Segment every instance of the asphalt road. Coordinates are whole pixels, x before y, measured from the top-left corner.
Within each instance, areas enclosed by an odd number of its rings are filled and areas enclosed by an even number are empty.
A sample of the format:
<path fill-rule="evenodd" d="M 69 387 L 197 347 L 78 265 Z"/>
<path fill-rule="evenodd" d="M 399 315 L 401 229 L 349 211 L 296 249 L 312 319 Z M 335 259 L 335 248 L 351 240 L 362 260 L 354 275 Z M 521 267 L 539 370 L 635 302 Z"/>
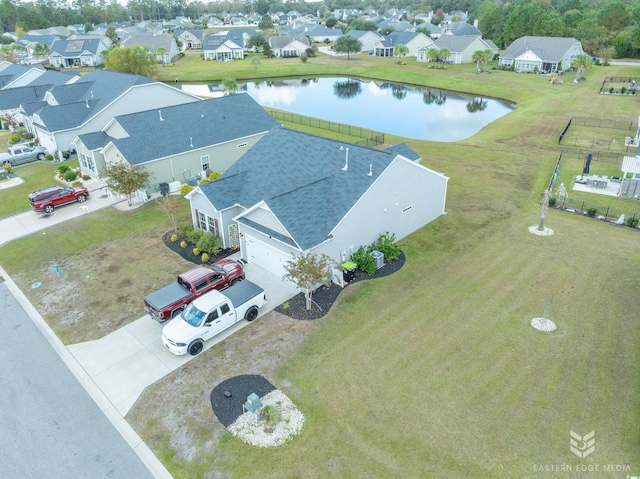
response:
<path fill-rule="evenodd" d="M 68 479 L 72 478 L 151 479 L 153 476 L 99 408 L 44 337 L 4 283 L 0 283 L 0 476 L 4 479 Z"/>

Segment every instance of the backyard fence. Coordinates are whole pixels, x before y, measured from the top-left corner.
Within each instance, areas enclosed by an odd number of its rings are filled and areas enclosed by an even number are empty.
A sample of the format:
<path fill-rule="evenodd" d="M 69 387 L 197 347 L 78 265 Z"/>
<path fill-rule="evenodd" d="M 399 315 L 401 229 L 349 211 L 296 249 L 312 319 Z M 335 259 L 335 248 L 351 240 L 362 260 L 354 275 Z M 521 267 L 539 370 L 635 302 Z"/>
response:
<path fill-rule="evenodd" d="M 609 206 L 587 201 L 568 198 L 556 198 L 557 202 L 555 206 L 565 210 L 578 212 L 585 215 L 589 215 L 605 221 L 616 222 L 624 213 L 624 225 L 634 224 L 636 218 L 640 218 L 640 216 L 636 213 L 632 213 Z"/>
<path fill-rule="evenodd" d="M 637 130 L 637 120 L 619 120 L 602 118 L 582 117 L 572 117 L 570 120 L 568 125 L 581 126 L 596 127 L 618 129 L 633 130 L 633 131 Z M 565 133 L 568 126 L 567 127 L 563 133 Z"/>
<path fill-rule="evenodd" d="M 614 139 L 600 139 L 594 138 L 590 139 L 578 137 L 561 136 L 559 143 L 564 147 L 577 147 L 588 148 L 591 150 L 596 149 L 612 151 L 613 150 L 623 154 L 631 151 L 634 155 L 638 148 L 636 144 L 629 142 L 621 142 Z"/>
<path fill-rule="evenodd" d="M 561 133 L 559 137 L 558 144 L 559 144 L 562 142 L 565 135 L 572 123 L 572 119 L 569 119 L 569 120 Z"/>
<path fill-rule="evenodd" d="M 558 175 L 563 154 L 563 152 L 561 151 L 556 163 L 548 188 L 548 190 L 551 190 L 553 186 L 554 186 Z"/>
<path fill-rule="evenodd" d="M 565 151 L 565 156 L 570 159 L 578 159 L 582 160 L 591 153 L 593 162 L 604 162 L 621 165 L 624 157 L 629 155 L 623 152 L 601 151 L 595 151 L 592 149 L 586 149 L 580 148 L 574 149 L 572 148 Z"/>
<path fill-rule="evenodd" d="M 325 130 L 360 138 L 362 139 L 354 143 L 364 146 L 376 146 L 384 143 L 385 139 L 384 133 L 377 132 L 369 129 L 320 119 L 282 111 L 269 109 L 267 110 L 277 121 L 284 121 L 313 127 Z"/>

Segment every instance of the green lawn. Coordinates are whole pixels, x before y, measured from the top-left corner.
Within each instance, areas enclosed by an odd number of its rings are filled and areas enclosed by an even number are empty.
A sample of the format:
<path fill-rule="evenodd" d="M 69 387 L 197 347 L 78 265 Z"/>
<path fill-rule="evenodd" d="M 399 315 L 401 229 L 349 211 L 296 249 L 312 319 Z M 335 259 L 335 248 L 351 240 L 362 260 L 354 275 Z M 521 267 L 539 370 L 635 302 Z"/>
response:
<path fill-rule="evenodd" d="M 591 116 L 624 120 L 638 118 L 637 102 L 633 98 L 597 94 L 604 76 L 639 75 L 640 67 L 590 68 L 586 83 L 551 85 L 544 76 L 495 71 L 477 76 L 474 65 L 454 66 L 446 70 L 431 70 L 412 60 L 402 67 L 393 60 L 359 56 L 353 59 L 319 57 L 304 64 L 295 60 L 262 60 L 257 72 L 250 61 L 217 63 L 186 57 L 177 68 L 159 68 L 171 82 L 175 77 L 203 80 L 313 74 L 357 75 L 505 98 L 518 103 L 515 110 L 464 142 L 448 143 L 407 140 L 427 166 L 450 177 L 445 215 L 401 242 L 408 263 L 394 276 L 350 286 L 327 316 L 311 325 L 301 346 L 285 354 L 261 341 L 274 321 L 257 321 L 146 390 L 127 419 L 176 478 L 234 477 L 291 478 L 362 477 L 507 478 L 552 477 L 534 469 L 542 464 L 597 465 L 601 470 L 589 477 L 623 477 L 640 473 L 640 403 L 639 325 L 640 255 L 638 231 L 551 209 L 546 225 L 555 230 L 555 236 L 537 237 L 526 229 L 539 221 L 541 195 L 548 183 L 560 150 L 558 136 L 571 116 Z M 127 221 L 111 213 L 96 212 L 92 225 L 47 231 L 48 240 L 29 238 L 25 248 L 13 243 L 0 248 L 0 262 L 25 290 L 35 271 L 45 271 L 58 254 L 93 265 L 115 265 L 117 256 L 147 272 L 157 270 L 147 263 L 149 255 L 130 253 L 153 247 L 152 232 L 162 231 L 162 217 L 148 208 Z M 208 396 L 220 377 L 241 374 L 263 374 L 292 398 L 308 420 L 302 434 L 285 447 L 266 450 L 249 447 L 223 433 L 212 412 Z M 596 433 L 596 451 L 584 460 L 569 452 L 569 431 Z M 119 288 L 94 288 L 87 293 L 122 305 L 109 311 L 116 315 L 126 310 L 130 298 L 114 296 Z M 558 330 L 549 334 L 532 329 L 530 319 L 543 314 L 547 303 Z M 135 297 L 161 275 L 153 275 L 140 287 L 138 277 L 122 290 Z M 273 355 L 267 373 L 250 362 L 253 355 Z M 115 266 L 102 269 L 104 285 L 121 277 Z M 602 471 L 603 465 L 629 464 L 632 469 L 614 473 Z M 574 472 L 554 472 L 553 478 L 586 477 Z M 568 161 L 562 179 L 573 176 L 575 166 Z M 47 303 L 46 294 L 35 306 Z"/>

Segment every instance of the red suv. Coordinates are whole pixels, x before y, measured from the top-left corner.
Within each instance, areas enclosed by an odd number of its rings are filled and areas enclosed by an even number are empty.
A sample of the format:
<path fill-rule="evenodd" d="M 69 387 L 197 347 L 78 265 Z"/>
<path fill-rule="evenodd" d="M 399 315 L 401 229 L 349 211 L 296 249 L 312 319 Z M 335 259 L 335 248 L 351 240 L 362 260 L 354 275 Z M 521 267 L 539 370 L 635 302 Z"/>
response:
<path fill-rule="evenodd" d="M 33 192 L 28 195 L 31 207 L 35 211 L 43 211 L 48 214 L 53 213 L 55 207 L 74 202 L 76 201 L 82 203 L 88 198 L 89 192 L 85 187 L 81 186 L 71 187 L 54 186 Z"/>

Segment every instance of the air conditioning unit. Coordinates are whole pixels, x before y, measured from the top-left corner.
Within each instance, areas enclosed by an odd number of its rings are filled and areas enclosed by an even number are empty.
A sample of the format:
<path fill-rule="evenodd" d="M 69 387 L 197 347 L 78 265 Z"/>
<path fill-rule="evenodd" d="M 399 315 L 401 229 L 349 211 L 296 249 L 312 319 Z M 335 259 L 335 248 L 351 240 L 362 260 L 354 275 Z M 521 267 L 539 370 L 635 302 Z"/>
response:
<path fill-rule="evenodd" d="M 375 250 L 370 253 L 370 254 L 374 259 L 376 267 L 376 269 L 379 269 L 384 266 L 384 255 L 382 252 Z"/>

